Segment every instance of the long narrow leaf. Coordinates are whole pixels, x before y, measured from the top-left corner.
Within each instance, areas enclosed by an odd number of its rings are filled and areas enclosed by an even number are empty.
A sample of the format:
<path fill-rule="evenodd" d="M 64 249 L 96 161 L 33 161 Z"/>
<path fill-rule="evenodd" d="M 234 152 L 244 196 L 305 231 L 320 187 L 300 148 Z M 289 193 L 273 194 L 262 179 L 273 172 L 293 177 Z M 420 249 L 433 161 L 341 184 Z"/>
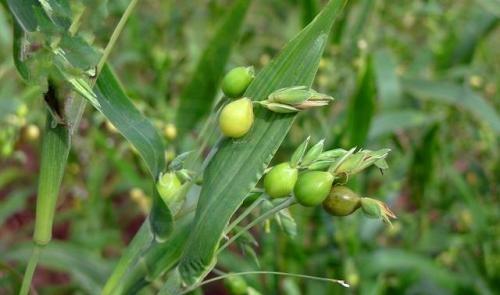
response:
<path fill-rule="evenodd" d="M 183 279 L 190 284 L 194 283 L 202 279 L 215 263 L 214 255 L 225 226 L 230 218 L 240 205 L 245 197 L 258 181 L 284 138 L 294 119 L 294 115 L 277 114 L 263 109 L 256 109 L 254 126 L 250 132 L 239 140 L 224 139 L 218 147 L 218 151 L 208 165 L 204 173 L 204 183 L 197 208 L 195 220 L 187 246 L 179 266 Z M 317 70 L 318 64 L 327 40 L 328 33 L 336 16 L 345 1 L 330 1 L 319 16 L 282 50 L 281 54 L 259 74 L 244 95 L 257 100 L 265 99 L 271 92 L 279 88 L 297 85 L 311 85 Z"/>
<path fill-rule="evenodd" d="M 486 122 L 496 133 L 500 133 L 500 118 L 494 108 L 490 105 L 480 96 L 467 87 L 447 82 L 436 82 L 425 80 L 405 79 L 403 85 L 404 90 L 418 98 L 427 100 L 431 100 L 435 102 L 449 104 L 458 106 L 473 114 L 478 120 Z"/>

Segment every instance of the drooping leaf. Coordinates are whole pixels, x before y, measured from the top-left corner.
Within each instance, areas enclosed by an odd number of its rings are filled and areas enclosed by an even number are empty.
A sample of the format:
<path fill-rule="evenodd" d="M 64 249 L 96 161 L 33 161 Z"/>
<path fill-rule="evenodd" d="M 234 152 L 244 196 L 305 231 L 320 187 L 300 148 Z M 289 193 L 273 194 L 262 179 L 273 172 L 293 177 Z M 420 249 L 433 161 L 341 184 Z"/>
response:
<path fill-rule="evenodd" d="M 424 126 L 431 124 L 440 119 L 440 117 L 436 115 L 426 113 L 422 111 L 412 110 L 411 109 L 405 110 L 404 109 L 390 112 L 385 112 L 375 116 L 368 135 L 369 139 L 374 139 L 381 136 L 390 135 L 397 131 Z"/>
<path fill-rule="evenodd" d="M 376 51 L 373 55 L 373 61 L 374 65 L 373 68 L 376 81 L 377 94 L 382 108 L 391 108 L 396 107 L 400 104 L 402 93 L 402 91 L 399 79 L 396 73 L 396 63 L 393 53 L 387 49 Z"/>
<path fill-rule="evenodd" d="M 195 126 L 197 122 L 209 112 L 225 69 L 225 65 L 229 57 L 232 48 L 238 40 L 239 30 L 243 23 L 250 0 L 237 0 L 227 14 L 227 15 L 204 51 L 201 57 L 190 81 L 183 90 L 180 99 L 180 105 L 177 112 L 176 124 L 179 131 L 183 133 Z"/>
<path fill-rule="evenodd" d="M 474 115 L 477 120 L 483 121 L 488 124 L 496 133 L 500 133 L 500 117 L 494 108 L 490 105 L 479 95 L 472 91 L 469 87 L 456 84 L 449 82 L 443 82 L 423 80 L 413 79 L 405 79 L 403 82 L 403 87 L 405 91 L 420 99 L 429 100 L 439 103 L 451 104 L 460 107 Z"/>
<path fill-rule="evenodd" d="M 187 246 L 181 260 L 179 268 L 184 281 L 192 284 L 202 279 L 215 263 L 215 252 L 225 226 L 231 217 L 260 178 L 284 138 L 294 119 L 294 114 L 278 114 L 260 108 L 255 110 L 255 120 L 254 125 L 250 132 L 240 139 L 224 139 L 217 148 L 217 152 L 211 160 L 204 173 L 204 182 L 196 212 L 196 216 Z M 279 56 L 260 72 L 246 91 L 245 96 L 258 100 L 265 99 L 271 92 L 280 88 L 298 85 L 311 85 L 317 70 L 322 53 L 327 41 L 328 33 L 337 14 L 343 5 L 344 1 L 330 1 L 319 15 L 283 49 Z"/>
<path fill-rule="evenodd" d="M 345 134 L 341 144 L 346 147 L 351 147 L 362 146 L 366 140 L 368 134 L 375 108 L 375 85 L 371 59 L 367 58 L 365 61 L 364 67 L 359 74 L 355 93 L 350 99 L 347 112 L 347 118 L 344 129 Z"/>
<path fill-rule="evenodd" d="M 41 254 L 39 264 L 47 268 L 53 270 L 67 272 L 87 294 L 100 294 L 104 278 L 110 269 L 110 264 L 102 259 L 94 253 L 76 245 L 67 242 L 63 243 L 55 241 L 45 247 Z M 24 264 L 29 260 L 32 244 L 32 243 L 22 244 L 0 254 L 1 261 L 13 261 L 20 262 Z"/>

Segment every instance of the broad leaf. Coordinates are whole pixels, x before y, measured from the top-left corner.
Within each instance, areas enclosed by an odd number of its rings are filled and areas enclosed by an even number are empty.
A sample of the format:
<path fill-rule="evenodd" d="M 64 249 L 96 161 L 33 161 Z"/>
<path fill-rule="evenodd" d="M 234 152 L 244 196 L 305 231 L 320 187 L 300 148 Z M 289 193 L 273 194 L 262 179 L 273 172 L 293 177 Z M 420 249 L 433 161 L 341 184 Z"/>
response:
<path fill-rule="evenodd" d="M 202 279 L 213 266 L 216 261 L 214 255 L 224 229 L 230 218 L 259 179 L 286 135 L 295 117 L 293 114 L 277 114 L 261 108 L 256 108 L 254 125 L 250 132 L 240 139 L 224 139 L 216 149 L 218 150 L 208 165 L 204 173 L 204 182 L 196 212 L 196 216 L 189 240 L 179 267 L 182 277 L 187 283 L 192 284 Z M 328 39 L 328 33 L 335 17 L 345 1 L 330 1 L 320 15 L 284 48 L 279 56 L 259 73 L 244 95 L 257 100 L 265 99 L 271 92 L 280 88 L 298 85 L 311 85 L 315 76 L 321 55 Z"/>

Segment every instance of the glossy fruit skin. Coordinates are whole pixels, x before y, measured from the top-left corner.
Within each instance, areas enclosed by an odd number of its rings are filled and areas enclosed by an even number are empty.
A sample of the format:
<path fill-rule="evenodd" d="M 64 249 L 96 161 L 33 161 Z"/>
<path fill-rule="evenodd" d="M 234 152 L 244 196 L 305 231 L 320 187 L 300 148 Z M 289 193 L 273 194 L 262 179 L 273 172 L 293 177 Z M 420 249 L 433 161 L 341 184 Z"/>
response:
<path fill-rule="evenodd" d="M 275 165 L 266 175 L 264 179 L 264 187 L 267 194 L 272 198 L 279 198 L 284 197 L 290 194 L 293 190 L 298 177 L 298 169 L 292 168 L 288 162 Z"/>
<path fill-rule="evenodd" d="M 327 198 L 323 202 L 323 207 L 330 215 L 337 216 L 346 216 L 351 214 L 358 209 L 361 205 L 361 198 L 354 192 L 347 187 L 343 186 L 334 186 L 331 190 Z"/>
<path fill-rule="evenodd" d="M 173 198 L 175 195 L 179 190 L 182 184 L 174 172 L 167 172 L 161 176 L 157 184 L 157 188 L 158 192 L 163 200 L 167 205 L 173 202 Z"/>
<path fill-rule="evenodd" d="M 243 98 L 232 102 L 226 105 L 222 110 L 219 119 L 219 126 L 223 134 L 228 137 L 235 138 L 239 138 L 245 135 L 251 128 L 254 120 L 253 107 L 251 100 L 247 98 Z"/>
<path fill-rule="evenodd" d="M 244 93 L 254 78 L 253 67 L 236 67 L 227 73 L 224 77 L 222 81 L 221 87 L 223 92 L 227 97 L 234 98 L 241 97 Z"/>
<path fill-rule="evenodd" d="M 321 204 L 329 194 L 334 178 L 334 177 L 331 173 L 322 171 L 310 171 L 302 173 L 299 177 L 296 184 L 294 190 L 295 198 L 301 205 L 306 206 L 315 206 Z"/>

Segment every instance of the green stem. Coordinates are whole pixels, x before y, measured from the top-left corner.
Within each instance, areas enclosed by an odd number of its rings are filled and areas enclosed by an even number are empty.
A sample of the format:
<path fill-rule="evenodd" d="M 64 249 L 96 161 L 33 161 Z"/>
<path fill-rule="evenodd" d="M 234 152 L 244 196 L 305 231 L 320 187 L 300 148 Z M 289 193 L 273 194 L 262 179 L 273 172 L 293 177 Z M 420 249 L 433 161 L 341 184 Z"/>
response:
<path fill-rule="evenodd" d="M 139 0 L 131 0 L 129 4 L 121 18 L 119 22 L 115 28 L 105 49 L 102 56 L 97 65 L 96 74 L 97 75 L 99 74 L 106 62 L 113 48 L 116 43 L 119 36 L 124 28 L 127 21 L 138 1 Z"/>
<path fill-rule="evenodd" d="M 343 280 L 334 279 L 298 274 L 282 272 L 272 271 L 246 271 L 248 272 L 230 273 L 226 274 L 206 280 L 183 291 L 179 293 L 179 295 L 186 294 L 204 285 L 233 276 L 251 275 L 262 274 L 266 274 L 286 276 L 320 281 L 339 284 L 349 289 L 350 285 Z"/>
<path fill-rule="evenodd" d="M 296 201 L 294 197 L 290 197 L 274 207 L 263 214 L 247 225 L 240 231 L 233 236 L 220 247 L 217 252 L 217 255 L 221 252 L 245 232 L 249 230 L 249 229 L 263 221 L 267 220 L 269 218 L 277 212 L 281 210 L 289 207 L 296 203 Z"/>
<path fill-rule="evenodd" d="M 31 282 L 38 262 L 42 248 L 42 246 L 35 244 L 33 251 L 28 263 L 27 267 L 25 271 L 24 276 L 19 294 L 20 295 L 27 295 L 31 286 Z"/>
<path fill-rule="evenodd" d="M 258 199 L 254 201 L 251 205 L 230 224 L 228 226 L 225 231 L 224 235 L 226 235 L 231 232 L 234 228 L 235 227 L 246 217 L 265 199 L 264 194 L 262 194 Z"/>

